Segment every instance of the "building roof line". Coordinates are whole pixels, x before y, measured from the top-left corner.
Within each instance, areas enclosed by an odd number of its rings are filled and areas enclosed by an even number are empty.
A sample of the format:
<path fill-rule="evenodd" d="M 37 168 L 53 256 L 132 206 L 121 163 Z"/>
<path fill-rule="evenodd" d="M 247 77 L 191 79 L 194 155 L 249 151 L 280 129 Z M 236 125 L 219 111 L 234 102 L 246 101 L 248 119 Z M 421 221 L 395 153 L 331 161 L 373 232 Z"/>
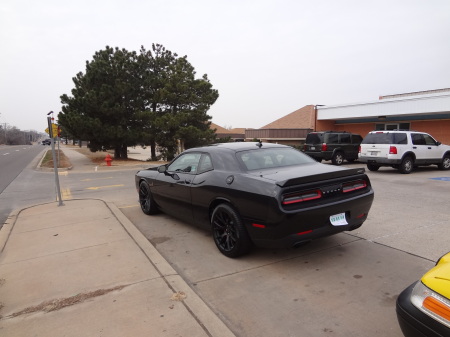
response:
<path fill-rule="evenodd" d="M 397 102 L 413 101 L 426 100 L 433 99 L 437 99 L 445 97 L 450 97 L 450 94 L 446 94 L 444 95 L 440 94 L 440 95 L 433 96 L 415 97 L 404 98 L 400 99 L 396 98 L 379 100 L 377 101 L 365 102 L 353 103 L 338 105 L 329 105 L 323 106 L 316 108 L 319 110 L 323 110 L 335 108 L 339 108 L 357 106 L 371 105 L 382 104 Z"/>

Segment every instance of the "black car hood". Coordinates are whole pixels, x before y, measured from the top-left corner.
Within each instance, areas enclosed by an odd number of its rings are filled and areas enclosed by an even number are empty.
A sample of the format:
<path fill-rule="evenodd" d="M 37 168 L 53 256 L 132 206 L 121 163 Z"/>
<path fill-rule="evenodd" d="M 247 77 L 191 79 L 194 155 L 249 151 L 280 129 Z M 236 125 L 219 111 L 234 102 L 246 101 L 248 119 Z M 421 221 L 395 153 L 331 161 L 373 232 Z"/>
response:
<path fill-rule="evenodd" d="M 251 172 L 250 174 L 273 181 L 279 186 L 284 187 L 295 185 L 330 179 L 362 174 L 366 171 L 364 168 L 351 169 L 328 165 L 317 163 L 309 163 L 301 165 L 283 167 L 275 169 L 268 169 Z"/>

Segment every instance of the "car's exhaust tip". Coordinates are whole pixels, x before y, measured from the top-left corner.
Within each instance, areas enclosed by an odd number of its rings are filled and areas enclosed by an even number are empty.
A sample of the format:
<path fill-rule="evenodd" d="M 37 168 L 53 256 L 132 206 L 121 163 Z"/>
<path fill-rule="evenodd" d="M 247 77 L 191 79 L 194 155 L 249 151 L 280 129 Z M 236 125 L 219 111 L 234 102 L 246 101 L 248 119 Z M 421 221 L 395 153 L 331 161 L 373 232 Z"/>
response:
<path fill-rule="evenodd" d="M 299 248 L 304 246 L 311 242 L 311 240 L 303 240 L 305 241 L 300 241 L 296 242 L 293 244 L 293 248 Z"/>

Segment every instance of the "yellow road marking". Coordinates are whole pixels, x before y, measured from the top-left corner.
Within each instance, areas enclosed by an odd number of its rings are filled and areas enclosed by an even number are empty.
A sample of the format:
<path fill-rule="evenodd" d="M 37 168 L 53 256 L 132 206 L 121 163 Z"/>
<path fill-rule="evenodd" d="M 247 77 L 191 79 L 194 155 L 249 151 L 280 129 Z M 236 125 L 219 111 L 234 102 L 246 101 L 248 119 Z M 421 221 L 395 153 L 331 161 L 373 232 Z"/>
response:
<path fill-rule="evenodd" d="M 127 205 L 129 206 L 124 206 L 118 207 L 119 209 L 128 208 L 138 207 L 141 205 Z"/>
<path fill-rule="evenodd" d="M 87 181 L 100 180 L 107 179 L 111 179 L 114 177 L 104 177 L 102 178 L 89 178 L 81 180 L 82 181 Z"/>
<path fill-rule="evenodd" d="M 103 186 L 89 187 L 85 189 L 92 190 L 96 190 L 104 188 L 119 187 L 125 186 L 123 185 L 125 184 L 122 184 L 118 185 L 111 185 Z"/>
<path fill-rule="evenodd" d="M 67 176 L 68 175 L 68 171 L 58 171 L 58 175 L 61 176 Z"/>
<path fill-rule="evenodd" d="M 63 188 L 61 191 L 61 196 L 63 200 L 67 200 L 72 199 L 72 197 L 71 193 L 70 188 Z"/>

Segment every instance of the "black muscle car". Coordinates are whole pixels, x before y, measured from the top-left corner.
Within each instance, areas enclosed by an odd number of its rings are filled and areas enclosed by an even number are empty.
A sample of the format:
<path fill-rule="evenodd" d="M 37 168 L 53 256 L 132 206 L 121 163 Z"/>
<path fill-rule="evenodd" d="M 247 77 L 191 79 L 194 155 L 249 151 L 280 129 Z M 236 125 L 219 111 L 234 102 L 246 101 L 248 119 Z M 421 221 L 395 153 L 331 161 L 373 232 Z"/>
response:
<path fill-rule="evenodd" d="M 146 214 L 152 215 L 162 211 L 188 222 L 212 229 L 213 237 L 220 252 L 229 257 L 237 257 L 250 251 L 253 244 L 264 247 L 289 247 L 297 246 L 314 239 L 358 228 L 367 218 L 374 196 L 370 181 L 363 168 L 349 169 L 322 164 L 291 147 L 277 144 L 256 142 L 237 142 L 217 144 L 186 150 L 169 164 L 137 172 L 135 179 L 141 209 Z"/>

